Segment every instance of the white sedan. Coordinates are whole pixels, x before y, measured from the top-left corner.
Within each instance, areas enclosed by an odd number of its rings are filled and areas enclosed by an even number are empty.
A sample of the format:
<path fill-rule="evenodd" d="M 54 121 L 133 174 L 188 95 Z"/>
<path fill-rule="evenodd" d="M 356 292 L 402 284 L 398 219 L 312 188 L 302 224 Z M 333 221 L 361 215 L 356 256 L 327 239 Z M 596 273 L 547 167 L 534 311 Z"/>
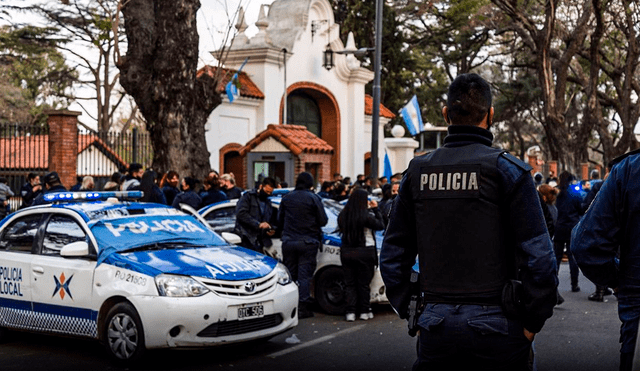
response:
<path fill-rule="evenodd" d="M 329 199 L 322 199 L 328 219 L 328 224 L 323 228 L 323 245 L 317 256 L 317 266 L 314 274 L 312 294 L 322 310 L 330 314 L 339 315 L 344 314 L 346 304 L 344 278 L 340 257 L 341 236 L 337 233 L 337 218 L 344 205 Z M 233 199 L 209 205 L 197 211 L 217 233 L 233 233 L 235 222 L 235 209 L 238 199 Z M 370 287 L 371 303 L 388 303 L 384 285 L 378 268 L 376 268 Z M 281 242 L 279 235 L 272 239 L 273 245 L 266 253 L 282 261 Z M 381 232 L 376 232 L 378 255 L 382 244 L 383 237 Z M 270 197 L 274 209 L 279 208 L 281 197 Z"/>
<path fill-rule="evenodd" d="M 182 347 L 197 347 L 269 338 L 297 326 L 298 291 L 285 267 L 275 259 L 249 250 L 231 245 L 192 216 L 163 205 L 118 201 L 112 198 L 106 201 L 78 201 L 78 197 L 121 196 L 123 192 L 99 193 L 62 193 L 52 196 L 52 204 L 21 209 L 0 221 L 0 337 L 8 335 L 7 328 L 84 337 L 100 340 L 110 355 L 123 362 L 137 359 L 149 348 Z"/>

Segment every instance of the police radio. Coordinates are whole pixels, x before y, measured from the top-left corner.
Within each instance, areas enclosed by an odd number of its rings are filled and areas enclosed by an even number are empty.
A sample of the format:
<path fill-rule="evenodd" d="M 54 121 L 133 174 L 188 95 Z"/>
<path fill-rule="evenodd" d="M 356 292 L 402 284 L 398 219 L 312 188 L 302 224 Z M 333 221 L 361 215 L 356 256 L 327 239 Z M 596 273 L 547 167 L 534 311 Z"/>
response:
<path fill-rule="evenodd" d="M 411 295 L 409 304 L 408 309 L 408 333 L 411 337 L 415 337 L 419 329 L 417 323 L 423 309 L 422 298 L 420 294 L 420 290 L 415 290 L 415 293 Z M 419 287 L 419 273 L 415 271 L 412 271 L 410 278 L 411 287 Z"/>

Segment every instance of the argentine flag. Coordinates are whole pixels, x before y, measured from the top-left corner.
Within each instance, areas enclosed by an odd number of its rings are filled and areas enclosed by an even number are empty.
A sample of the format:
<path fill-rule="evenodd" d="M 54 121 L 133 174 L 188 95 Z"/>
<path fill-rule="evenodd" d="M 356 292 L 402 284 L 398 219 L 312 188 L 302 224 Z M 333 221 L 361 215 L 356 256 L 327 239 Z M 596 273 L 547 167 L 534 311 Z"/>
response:
<path fill-rule="evenodd" d="M 418 104 L 417 97 L 415 94 L 408 103 L 402 108 L 401 113 L 407 127 L 412 136 L 419 134 L 424 128 L 423 122 L 421 116 L 420 108 Z"/>
<path fill-rule="evenodd" d="M 238 87 L 237 86 L 238 74 L 242 69 L 247 62 L 249 58 L 247 57 L 236 73 L 235 73 L 230 81 L 226 84 L 225 89 L 228 98 L 231 104 L 239 95 Z"/>
<path fill-rule="evenodd" d="M 393 175 L 391 166 L 390 159 L 386 150 L 385 148 L 384 165 L 384 169 L 383 176 L 385 176 L 386 177 L 388 181 L 390 181 L 392 176 Z"/>

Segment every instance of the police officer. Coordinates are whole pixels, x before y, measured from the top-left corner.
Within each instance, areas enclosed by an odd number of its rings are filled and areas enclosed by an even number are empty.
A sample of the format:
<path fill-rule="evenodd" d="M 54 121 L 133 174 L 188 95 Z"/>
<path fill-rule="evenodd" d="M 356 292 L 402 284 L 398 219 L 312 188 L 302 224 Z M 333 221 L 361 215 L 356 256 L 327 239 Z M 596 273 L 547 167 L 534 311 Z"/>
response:
<path fill-rule="evenodd" d="M 53 171 L 48 173 L 44 176 L 43 181 L 46 187 L 46 190 L 35 198 L 32 205 L 38 205 L 48 203 L 44 198 L 44 195 L 52 193 L 60 192 L 64 192 L 68 190 L 62 185 L 59 176 L 57 172 Z"/>
<path fill-rule="evenodd" d="M 637 341 L 638 326 L 640 315 L 640 227 L 640 173 L 640 149 L 613 160 L 611 172 L 584 216 L 572 231 L 572 252 L 580 268 L 585 276 L 597 285 L 614 288 L 618 298 L 618 314 L 621 321 L 621 347 L 620 370 L 640 369 L 638 360 L 633 362 L 635 350 L 638 346 Z"/>
<path fill-rule="evenodd" d="M 492 370 L 528 370 L 533 338 L 553 312 L 557 297 L 556 262 L 539 201 L 530 172 L 530 167 L 504 151 L 491 147 L 493 138 L 489 130 L 493 116 L 490 85 L 477 74 L 462 74 L 449 87 L 447 105 L 443 109 L 444 120 L 450 125 L 444 146 L 426 155 L 413 159 L 405 173 L 392 208 L 380 258 L 380 268 L 390 302 L 402 318 L 407 318 L 410 299 L 412 294 L 411 273 L 417 254 L 419 263 L 419 290 L 424 308 L 417 321 L 419 331 L 418 357 L 413 370 L 450 370 L 455 369 Z"/>

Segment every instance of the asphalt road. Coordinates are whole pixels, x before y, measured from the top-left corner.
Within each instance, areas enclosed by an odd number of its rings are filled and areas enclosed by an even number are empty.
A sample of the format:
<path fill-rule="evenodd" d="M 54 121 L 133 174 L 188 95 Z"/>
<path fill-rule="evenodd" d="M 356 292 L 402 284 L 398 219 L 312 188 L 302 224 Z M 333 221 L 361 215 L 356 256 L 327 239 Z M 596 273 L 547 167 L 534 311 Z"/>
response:
<path fill-rule="evenodd" d="M 110 361 L 98 343 L 75 339 L 12 332 L 12 338 L 0 346 L 0 370 L 45 370 L 49 371 L 62 370 L 191 370 L 249 370 L 364 371 L 410 370 L 415 357 L 415 340 L 406 334 L 406 323 L 398 319 L 388 305 L 374 307 L 375 319 L 368 321 L 345 322 L 342 317 L 330 316 L 318 313 L 315 317 L 301 320 L 299 326 L 266 342 L 193 350 L 158 350 L 148 352 L 144 362 L 134 366 L 123 367 Z M 587 297 L 595 287 L 581 275 L 580 282 L 581 291 L 577 293 L 570 292 L 568 265 L 564 262 L 561 267 L 560 290 L 566 301 L 554 309 L 554 314 L 535 341 L 538 371 L 578 370 L 585 371 L 613 371 L 618 369 L 619 357 L 617 301 L 610 295 L 604 303 L 588 302 Z"/>

